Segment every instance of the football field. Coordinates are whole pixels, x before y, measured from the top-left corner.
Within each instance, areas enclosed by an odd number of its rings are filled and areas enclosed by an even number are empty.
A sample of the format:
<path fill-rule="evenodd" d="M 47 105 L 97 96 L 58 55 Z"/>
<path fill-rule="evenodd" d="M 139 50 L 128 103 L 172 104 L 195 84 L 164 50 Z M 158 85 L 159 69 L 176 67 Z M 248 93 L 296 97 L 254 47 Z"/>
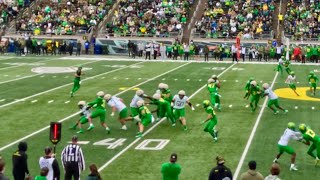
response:
<path fill-rule="evenodd" d="M 145 93 L 152 96 L 161 82 L 168 84 L 172 94 L 177 94 L 179 90 L 185 90 L 196 111 L 192 111 L 190 107 L 186 107 L 186 114 L 188 130 L 184 132 L 179 122 L 175 128 L 166 120 L 160 121 L 151 125 L 145 130 L 143 138 L 135 138 L 137 127 L 132 121 L 127 123 L 128 131 L 120 130 L 120 124 L 117 119 L 117 115 L 110 117 L 111 109 L 107 107 L 107 113 L 106 122 L 111 129 L 110 135 L 99 124 L 99 120 L 94 118 L 95 129 L 78 135 L 85 158 L 86 164 L 86 171 L 81 174 L 82 180 L 89 172 L 88 168 L 91 163 L 96 163 L 104 179 L 119 180 L 125 179 L 144 180 L 154 180 L 161 179 L 160 167 L 162 163 L 167 162 L 171 153 L 175 151 L 178 155 L 178 162 L 182 167 L 181 180 L 206 180 L 210 171 L 216 164 L 215 157 L 221 154 L 226 160 L 226 164 L 238 180 L 241 173 L 247 170 L 247 163 L 251 160 L 257 160 L 258 170 L 265 176 L 269 174 L 269 170 L 273 160 L 278 152 L 277 145 L 279 139 L 286 127 L 288 122 L 295 122 L 297 126 L 301 123 L 307 124 L 318 134 L 320 130 L 319 118 L 320 114 L 320 91 L 313 97 L 309 92 L 307 76 L 310 71 L 315 71 L 316 75 L 320 76 L 320 66 L 292 64 L 291 69 L 296 72 L 299 98 L 292 92 L 284 82 L 287 76 L 286 71 L 282 75 L 273 70 L 277 67 L 275 63 L 242 63 L 234 64 L 230 62 L 215 63 L 193 62 L 178 62 L 111 60 L 108 56 L 96 58 L 90 57 L 28 57 L 0 56 L 0 112 L 2 116 L 0 134 L 0 154 L 7 162 L 6 173 L 12 180 L 11 169 L 11 156 L 20 141 L 26 141 L 28 145 L 28 162 L 31 176 L 38 175 L 39 171 L 38 159 L 43 155 L 43 151 L 46 146 L 51 145 L 49 139 L 49 122 L 62 122 L 62 140 L 57 146 L 57 157 L 61 169 L 60 154 L 62 150 L 77 132 L 68 128 L 79 119 L 77 103 L 81 100 L 88 102 L 93 101 L 97 92 L 102 91 L 122 98 L 128 107 L 137 89 L 143 89 Z M 279 161 L 281 168 L 280 178 L 290 180 L 300 180 L 304 178 L 311 180 L 317 180 L 320 176 L 320 166 L 314 167 L 314 161 L 307 153 L 308 146 L 301 143 L 292 141 L 290 145 L 294 148 L 297 154 L 296 164 L 299 170 L 294 172 L 289 171 L 290 163 L 290 155 L 284 154 Z M 222 111 L 217 111 L 219 136 L 218 142 L 214 142 L 211 136 L 203 131 L 204 127 L 201 123 L 207 116 L 202 105 L 203 100 L 209 99 L 209 94 L 206 88 L 207 80 L 214 74 L 218 75 L 221 83 L 221 95 Z M 250 110 L 249 101 L 244 99 L 244 86 L 250 77 L 254 77 L 260 86 L 266 82 L 273 85 L 273 89 L 280 98 L 280 105 L 289 110 L 288 115 L 281 112 L 275 116 L 266 106 L 267 98 L 260 99 L 259 107 L 253 114 Z M 75 71 L 78 66 L 82 66 L 85 74 L 82 78 L 81 87 L 72 99 L 70 95 Z M 149 109 L 154 110 L 156 106 L 150 105 Z"/>

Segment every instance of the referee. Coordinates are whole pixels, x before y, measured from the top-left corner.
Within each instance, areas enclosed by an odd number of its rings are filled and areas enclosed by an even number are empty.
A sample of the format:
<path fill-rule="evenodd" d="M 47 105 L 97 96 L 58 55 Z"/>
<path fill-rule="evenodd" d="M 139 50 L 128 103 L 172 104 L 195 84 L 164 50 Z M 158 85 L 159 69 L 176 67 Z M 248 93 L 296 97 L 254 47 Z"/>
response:
<path fill-rule="evenodd" d="M 85 163 L 83 154 L 81 149 L 79 145 L 77 145 L 78 138 L 77 136 L 73 136 L 72 139 L 72 143 L 66 146 L 62 152 L 61 157 L 62 164 L 65 171 L 65 180 L 71 180 L 73 175 L 74 179 L 75 180 L 79 180 L 80 178 L 80 172 L 85 170 Z"/>

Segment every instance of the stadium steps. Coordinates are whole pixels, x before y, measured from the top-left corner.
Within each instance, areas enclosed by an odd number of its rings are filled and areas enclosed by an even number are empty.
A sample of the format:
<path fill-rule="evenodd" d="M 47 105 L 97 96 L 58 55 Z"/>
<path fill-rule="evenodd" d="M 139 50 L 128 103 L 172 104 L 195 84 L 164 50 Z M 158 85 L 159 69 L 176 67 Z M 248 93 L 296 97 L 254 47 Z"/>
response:
<path fill-rule="evenodd" d="M 282 39 L 281 36 L 282 32 L 284 29 L 284 19 L 281 24 L 278 20 L 278 16 L 280 12 L 283 16 L 283 19 L 286 13 L 288 0 L 283 0 L 280 2 L 276 2 L 276 7 L 279 7 L 275 9 L 275 13 L 273 15 L 273 30 L 275 33 L 275 38 L 277 39 L 278 43 L 281 43 Z M 281 6 L 280 4 L 281 2 Z"/>
<path fill-rule="evenodd" d="M 281 9 L 280 11 L 283 16 L 283 20 L 282 23 L 279 23 L 279 31 L 276 33 L 278 34 L 277 38 L 278 42 L 282 42 L 281 41 L 282 39 L 281 37 L 283 30 L 284 32 L 284 26 L 285 28 L 284 24 L 285 20 L 284 22 L 284 17 L 286 13 L 287 10 L 288 0 L 282 0 Z M 280 41 L 279 40 L 280 38 Z"/>
<path fill-rule="evenodd" d="M 183 32 L 181 40 L 183 42 L 189 43 L 190 41 L 191 32 L 194 27 L 196 22 L 201 19 L 204 12 L 208 5 L 207 2 L 207 0 L 195 0 L 193 5 L 191 7 L 189 12 L 190 12 L 188 16 L 188 20 L 186 24 L 183 29 Z"/>

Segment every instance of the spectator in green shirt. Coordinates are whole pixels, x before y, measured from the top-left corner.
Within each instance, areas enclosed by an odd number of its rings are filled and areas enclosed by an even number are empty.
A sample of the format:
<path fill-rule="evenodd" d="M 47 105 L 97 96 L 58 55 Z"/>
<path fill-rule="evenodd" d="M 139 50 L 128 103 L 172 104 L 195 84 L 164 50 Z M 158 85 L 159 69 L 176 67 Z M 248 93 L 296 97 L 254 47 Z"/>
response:
<path fill-rule="evenodd" d="M 170 162 L 169 162 L 162 164 L 161 171 L 162 175 L 162 179 L 165 180 L 178 180 L 178 177 L 181 172 L 181 166 L 175 162 L 177 162 L 177 155 L 176 153 L 172 153 L 170 157 Z"/>

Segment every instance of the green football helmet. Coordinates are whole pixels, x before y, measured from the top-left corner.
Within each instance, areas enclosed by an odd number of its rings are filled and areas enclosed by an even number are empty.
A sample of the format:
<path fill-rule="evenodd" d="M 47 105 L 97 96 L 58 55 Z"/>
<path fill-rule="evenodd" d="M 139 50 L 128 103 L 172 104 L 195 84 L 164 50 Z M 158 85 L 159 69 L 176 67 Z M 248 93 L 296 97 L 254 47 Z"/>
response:
<path fill-rule="evenodd" d="M 209 106 L 210 105 L 210 101 L 208 100 L 204 100 L 203 103 L 203 107 L 205 108 Z"/>

